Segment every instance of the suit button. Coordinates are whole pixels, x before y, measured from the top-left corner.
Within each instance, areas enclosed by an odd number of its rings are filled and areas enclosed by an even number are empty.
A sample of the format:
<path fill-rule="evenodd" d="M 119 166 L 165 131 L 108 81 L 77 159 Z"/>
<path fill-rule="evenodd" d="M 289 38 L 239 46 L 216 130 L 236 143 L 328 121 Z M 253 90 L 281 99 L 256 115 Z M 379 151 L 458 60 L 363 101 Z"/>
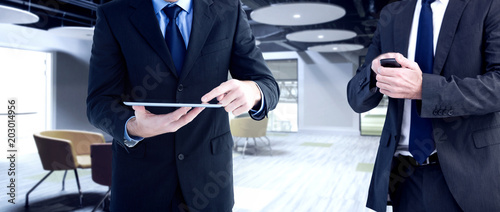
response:
<path fill-rule="evenodd" d="M 453 116 L 454 112 L 453 114 L 453 110 L 449 110 L 447 114 L 450 116 Z"/>
<path fill-rule="evenodd" d="M 183 154 L 179 154 L 178 157 L 178 159 L 182 161 L 183 159 L 184 161 L 184 155 Z"/>
<path fill-rule="evenodd" d="M 178 91 L 181 92 L 183 91 L 183 86 L 181 83 L 178 87 Z"/>

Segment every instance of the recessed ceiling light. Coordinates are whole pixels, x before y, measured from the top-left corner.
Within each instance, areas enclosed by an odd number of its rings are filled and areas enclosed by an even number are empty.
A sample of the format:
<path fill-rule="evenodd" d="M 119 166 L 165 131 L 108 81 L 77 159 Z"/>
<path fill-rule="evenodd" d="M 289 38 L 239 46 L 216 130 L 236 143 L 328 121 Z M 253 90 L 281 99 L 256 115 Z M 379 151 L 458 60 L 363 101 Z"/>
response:
<path fill-rule="evenodd" d="M 79 39 L 87 40 L 91 40 L 93 39 L 94 29 L 93 27 L 80 27 L 68 26 L 64 26 L 62 27 L 58 27 L 52 28 L 48 30 L 49 32 L 59 36 L 68 37 Z"/>
<path fill-rule="evenodd" d="M 313 51 L 325 53 L 332 52 L 341 52 L 354 51 L 359 50 L 364 48 L 364 46 L 363 45 L 355 44 L 329 44 L 327 45 L 323 45 L 313 46 L 308 48 L 309 51 Z"/>
<path fill-rule="evenodd" d="M 299 3 L 289 3 L 275 4 L 254 10 L 250 15 L 251 19 L 257 22 L 271 25 L 284 26 L 296 26 L 318 24 L 332 21 L 343 17 L 346 13 L 345 9 L 334 4 L 322 3 L 311 3 L 313 2 L 306 3 L 303 2 Z"/>
<path fill-rule="evenodd" d="M 323 29 L 321 30 L 308 30 L 291 33 L 286 35 L 286 38 L 291 41 L 304 42 L 330 42 L 343 40 L 350 39 L 356 36 L 357 35 L 356 33 L 352 31 L 344 30 Z"/>
<path fill-rule="evenodd" d="M 39 21 L 39 17 L 36 15 L 30 12 L 12 7 L 0 5 L 0 23 L 17 24 L 26 24 L 35 23 Z"/>

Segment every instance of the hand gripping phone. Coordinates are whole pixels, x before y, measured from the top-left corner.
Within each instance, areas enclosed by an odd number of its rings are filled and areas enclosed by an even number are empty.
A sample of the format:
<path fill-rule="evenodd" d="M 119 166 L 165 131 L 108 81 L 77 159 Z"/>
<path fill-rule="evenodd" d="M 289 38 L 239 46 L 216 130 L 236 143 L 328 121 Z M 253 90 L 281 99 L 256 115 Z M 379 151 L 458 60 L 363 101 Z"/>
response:
<path fill-rule="evenodd" d="M 396 58 L 387 58 L 385 59 L 381 59 L 380 61 L 380 65 L 384 67 L 401 68 L 402 66 L 394 59 Z"/>

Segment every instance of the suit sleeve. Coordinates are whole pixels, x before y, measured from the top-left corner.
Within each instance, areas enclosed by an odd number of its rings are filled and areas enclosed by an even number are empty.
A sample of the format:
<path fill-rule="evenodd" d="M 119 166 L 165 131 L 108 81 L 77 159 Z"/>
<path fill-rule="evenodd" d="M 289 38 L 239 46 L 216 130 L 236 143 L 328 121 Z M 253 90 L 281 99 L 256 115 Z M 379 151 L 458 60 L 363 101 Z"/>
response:
<path fill-rule="evenodd" d="M 485 73 L 475 77 L 461 78 L 454 76 L 446 78 L 439 75 L 424 74 L 422 88 L 422 101 L 421 116 L 428 118 L 440 118 L 457 116 L 478 115 L 482 115 L 500 111 L 500 13 L 500 5 L 499 1 L 491 1 L 490 10 L 487 15 L 484 24 L 483 35 L 482 66 L 482 70 L 477 70 L 478 73 Z M 460 64 L 456 64 L 454 68 L 461 68 Z M 460 58 L 466 63 L 467 58 Z"/>
<path fill-rule="evenodd" d="M 368 111 L 374 108 L 378 105 L 381 100 L 383 96 L 378 90 L 376 84 L 375 73 L 371 69 L 371 61 L 381 54 L 380 34 L 379 30 L 383 30 L 383 29 L 379 22 L 377 29 L 374 34 L 365 59 L 365 63 L 360 66 L 357 71 L 355 75 L 349 82 L 347 88 L 347 92 L 348 102 L 351 107 L 355 112 L 360 113 Z"/>
<path fill-rule="evenodd" d="M 260 49 L 255 44 L 255 39 L 247 20 L 246 14 L 241 7 L 241 3 L 238 3 L 238 7 L 239 11 L 237 19 L 237 24 L 231 57 L 230 68 L 230 73 L 234 79 L 243 80 L 251 80 L 257 83 L 261 90 L 262 91 L 265 105 L 263 111 L 256 116 L 251 114 L 252 119 L 260 120 L 267 116 L 268 112 L 275 108 L 278 102 L 280 93 L 279 88 L 271 72 L 266 65 Z"/>
<path fill-rule="evenodd" d="M 124 127 L 127 120 L 133 115 L 133 111 L 123 105 L 121 96 L 124 94 L 126 71 L 125 61 L 120 49 L 119 44 L 116 40 L 111 30 L 107 19 L 102 9 L 98 7 L 97 14 L 98 17 L 95 28 L 90 62 L 89 75 L 87 105 L 87 115 L 91 124 L 109 134 L 123 147 Z"/>

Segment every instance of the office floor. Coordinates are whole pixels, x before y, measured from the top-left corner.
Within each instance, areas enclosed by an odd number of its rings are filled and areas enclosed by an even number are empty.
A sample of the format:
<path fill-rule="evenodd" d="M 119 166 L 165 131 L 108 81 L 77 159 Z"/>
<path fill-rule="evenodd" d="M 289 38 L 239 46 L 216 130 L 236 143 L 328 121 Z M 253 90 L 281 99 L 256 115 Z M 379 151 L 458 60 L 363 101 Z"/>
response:
<path fill-rule="evenodd" d="M 251 145 L 247 151 L 250 155 L 244 157 L 239 153 L 234 152 L 234 175 L 235 201 L 234 212 L 285 211 L 299 212 L 304 211 L 369 211 L 365 206 L 369 182 L 378 144 L 378 137 L 366 137 L 314 132 L 316 133 L 273 133 L 267 134 L 272 143 L 273 155 L 264 147 L 259 147 L 256 156 Z M 84 206 L 79 209 L 76 183 L 72 172 L 67 175 L 65 191 L 61 191 L 61 183 L 63 172 L 55 172 L 30 195 L 30 209 L 24 209 L 25 196 L 31 187 L 47 173 L 42 168 L 37 154 L 21 155 L 18 162 L 17 183 L 16 187 L 17 193 L 15 205 L 7 203 L 7 197 L 6 193 L 7 177 L 1 176 L 0 181 L 1 188 L 0 197 L 0 211 L 91 211 L 103 196 L 107 188 L 94 183 L 91 178 L 90 170 L 78 170 L 84 196 Z M 7 160 L 0 160 L 1 169 L 7 170 Z"/>

